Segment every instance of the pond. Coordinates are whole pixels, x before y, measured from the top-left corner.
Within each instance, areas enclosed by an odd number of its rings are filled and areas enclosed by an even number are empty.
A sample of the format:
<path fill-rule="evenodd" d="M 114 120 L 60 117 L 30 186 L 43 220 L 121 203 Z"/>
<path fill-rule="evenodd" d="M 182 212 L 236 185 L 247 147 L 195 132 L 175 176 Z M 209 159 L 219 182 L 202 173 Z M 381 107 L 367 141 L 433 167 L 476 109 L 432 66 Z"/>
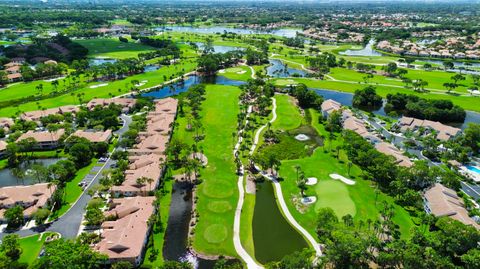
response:
<path fill-rule="evenodd" d="M 285 256 L 309 247 L 303 237 L 287 222 L 277 206 L 276 198 L 274 192 L 273 186 L 271 182 L 265 182 L 257 184 L 257 189 L 252 227 L 253 229 L 253 238 L 255 250 L 255 256 L 258 261 L 263 264 L 273 261 L 279 261 Z"/>
<path fill-rule="evenodd" d="M 156 65 L 146 65 L 144 68 L 144 72 L 152 72 L 157 70 L 160 69 L 160 66 Z"/>
<path fill-rule="evenodd" d="M 300 77 L 305 77 L 307 73 L 303 70 L 293 68 L 289 67 L 280 60 L 270 59 L 272 60 L 269 60 L 270 65 L 266 68 L 267 72 L 267 75 L 272 77 L 279 78 L 284 78 L 297 76 Z"/>
<path fill-rule="evenodd" d="M 204 79 L 197 76 L 188 76 L 183 82 L 179 82 L 169 85 L 141 94 L 142 97 L 150 97 L 158 99 L 167 97 L 179 94 L 179 93 L 186 92 L 191 86 L 196 85 L 202 83 L 218 84 L 222 85 L 239 86 L 246 83 L 242 81 L 232 80 L 227 78 L 223 76 L 217 76 L 213 78 L 208 79 Z"/>
<path fill-rule="evenodd" d="M 116 59 L 106 58 L 93 58 L 88 60 L 90 61 L 89 62 L 90 66 L 97 66 L 108 63 L 116 63 L 117 61 Z"/>
<path fill-rule="evenodd" d="M 13 175 L 11 168 L 7 168 L 0 170 L 0 187 L 12 186 L 21 185 L 29 185 L 36 184 L 35 179 L 28 175 L 28 170 L 31 166 L 35 164 L 39 164 L 46 167 L 55 163 L 63 158 L 50 158 L 46 159 L 38 159 L 24 162 L 18 167 L 27 173 L 26 177 L 22 179 L 17 177 Z"/>
<path fill-rule="evenodd" d="M 375 40 L 373 39 L 371 39 L 366 45 L 363 49 L 359 50 L 351 50 L 351 49 L 341 52 L 338 53 L 342 55 L 353 56 L 368 56 L 366 57 L 375 56 L 383 56 L 383 54 L 375 50 L 374 51 L 373 45 L 375 44 Z"/>
<path fill-rule="evenodd" d="M 213 49 L 215 53 L 224 53 L 237 50 L 243 50 L 245 49 L 241 47 L 229 46 L 217 45 L 213 45 Z M 201 52 L 204 49 L 205 45 L 203 42 L 195 42 Z"/>
<path fill-rule="evenodd" d="M 269 31 L 263 30 L 258 30 L 239 28 L 233 28 L 221 26 L 204 27 L 182 26 L 170 26 L 166 27 L 159 27 L 154 29 L 157 31 L 165 31 L 163 30 L 178 32 L 182 32 L 204 34 L 211 34 L 229 32 L 239 34 L 271 34 L 277 36 L 291 38 L 296 36 L 297 32 L 301 32 L 301 29 L 283 28 Z"/>
<path fill-rule="evenodd" d="M 163 255 L 166 260 L 180 261 L 189 262 L 195 268 L 207 269 L 214 268 L 215 262 L 214 260 L 206 260 L 197 257 L 190 252 L 188 248 L 188 239 L 189 225 L 191 217 L 192 205 L 192 184 L 185 182 L 175 182 L 173 186 L 169 216 L 167 227 L 165 234 L 165 240 L 163 250 Z"/>

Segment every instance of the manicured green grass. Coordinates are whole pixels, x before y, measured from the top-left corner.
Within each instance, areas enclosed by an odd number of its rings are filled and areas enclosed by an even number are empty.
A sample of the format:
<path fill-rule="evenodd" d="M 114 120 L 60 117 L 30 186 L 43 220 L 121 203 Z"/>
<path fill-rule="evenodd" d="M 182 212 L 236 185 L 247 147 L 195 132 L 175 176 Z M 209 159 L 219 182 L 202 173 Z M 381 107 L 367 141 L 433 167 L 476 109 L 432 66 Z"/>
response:
<path fill-rule="evenodd" d="M 255 202 L 255 194 L 249 194 L 245 193 L 244 202 L 241 215 L 240 227 L 240 231 L 241 243 L 245 250 L 249 253 L 251 257 L 255 257 L 255 251 L 253 239 L 253 231 L 252 224 L 254 212 Z"/>
<path fill-rule="evenodd" d="M 275 96 L 277 107 L 276 114 L 277 112 L 277 120 L 272 123 L 272 128 L 282 130 L 289 130 L 294 129 L 300 126 L 303 119 L 298 108 L 295 105 L 295 99 L 287 95 L 277 95 Z"/>
<path fill-rule="evenodd" d="M 205 139 L 199 143 L 208 159 L 208 166 L 200 172 L 203 181 L 197 188 L 196 193 L 198 200 L 196 207 L 200 217 L 195 229 L 195 234 L 193 238 L 193 247 L 199 252 L 212 255 L 219 254 L 231 256 L 237 256 L 233 243 L 233 229 L 234 213 L 238 198 L 238 191 L 236 187 L 237 176 L 235 174 L 235 169 L 232 151 L 234 144 L 232 134 L 236 129 L 237 115 L 239 111 L 238 99 L 240 91 L 237 87 L 217 85 L 206 85 L 206 100 L 202 103 L 201 120 L 205 129 Z M 179 125 L 179 133 L 185 132 L 185 128 Z M 191 133 L 177 136 L 191 136 Z"/>
<path fill-rule="evenodd" d="M 98 39 L 93 39 L 77 40 L 77 42 L 86 47 L 89 51 L 89 56 L 92 57 L 113 58 L 120 59 L 128 58 L 137 57 L 139 53 L 142 53 L 155 50 L 152 47 L 136 43 L 134 40 L 129 40 L 128 43 L 121 42 L 117 39 L 102 38 Z"/>
<path fill-rule="evenodd" d="M 144 264 L 149 265 L 155 268 L 161 266 L 164 261 L 163 253 L 163 249 L 165 233 L 167 226 L 169 216 L 169 212 L 171 201 L 171 193 L 173 184 L 173 180 L 168 180 L 164 182 L 167 195 L 162 196 L 160 203 L 160 214 L 161 220 L 163 227 L 163 231 L 158 233 L 153 233 L 152 237 L 153 239 L 153 247 L 147 249 L 145 255 Z M 158 253 L 155 260 L 151 261 L 149 258 L 153 249 L 157 249 Z"/>
<path fill-rule="evenodd" d="M 196 62 L 193 60 L 186 60 L 179 64 L 163 67 L 158 70 L 131 76 L 125 79 L 110 82 L 106 82 L 108 85 L 96 88 L 90 88 L 91 85 L 103 84 L 99 82 L 90 83 L 86 86 L 68 94 L 61 95 L 56 97 L 43 100 L 36 102 L 30 102 L 22 104 L 17 107 L 7 107 L 0 109 L 0 116 L 14 116 L 19 111 L 30 111 L 40 109 L 37 107 L 49 108 L 72 104 L 78 104 L 77 94 L 82 94 L 83 103 L 95 98 L 106 98 L 127 93 L 132 80 L 145 81 L 144 84 L 138 88 L 142 89 L 158 85 L 175 77 L 179 76 L 180 73 L 184 73 L 192 71 L 196 67 Z M 5 90 L 13 90 L 8 88 Z M 163 79 L 165 75 L 166 80 Z"/>
<path fill-rule="evenodd" d="M 19 262 L 21 263 L 25 263 L 29 265 L 31 265 L 37 258 L 48 235 L 52 234 L 50 233 L 45 233 L 43 234 L 38 234 L 26 237 L 20 238 L 19 242 L 22 250 L 23 251 L 20 257 Z"/>
<path fill-rule="evenodd" d="M 247 66 L 239 66 L 235 67 L 225 69 L 223 72 L 218 72 L 218 75 L 227 77 L 227 78 L 235 80 L 246 81 L 250 79 L 252 74 L 251 69 Z"/>
<path fill-rule="evenodd" d="M 60 217 L 70 209 L 70 208 L 77 200 L 83 192 L 82 188 L 78 185 L 90 171 L 93 167 L 97 165 L 97 160 L 95 157 L 89 165 L 78 170 L 74 178 L 66 184 L 65 191 L 64 204 L 56 211 L 50 216 L 50 219 L 55 219 Z"/>
<path fill-rule="evenodd" d="M 333 141 L 326 141 L 324 146 L 316 149 L 314 153 L 308 157 L 294 160 L 282 161 L 279 173 L 284 180 L 281 183 L 283 193 L 290 211 L 297 221 L 313 235 L 315 235 L 317 210 L 322 207 L 330 207 L 335 211 L 339 218 L 346 214 L 351 214 L 356 221 L 369 219 L 377 220 L 384 200 L 389 204 L 394 204 L 395 212 L 394 222 L 398 225 L 403 237 L 408 236 L 413 223 L 408 213 L 402 208 L 394 203 L 392 198 L 380 192 L 376 193 L 372 182 L 361 179 L 362 171 L 356 166 L 352 166 L 349 174 L 347 163 L 349 159 L 341 149 L 339 158 L 336 157 L 336 146 L 343 143 L 338 134 Z M 306 192 L 307 196 L 317 196 L 317 201 L 314 205 L 304 208 L 301 213 L 297 208 L 293 198 L 301 198 L 300 192 L 296 184 L 296 168 L 297 164 L 304 172 L 306 177 L 316 177 L 319 182 L 314 186 L 309 186 Z M 278 130 L 280 126 L 299 126 L 303 118 L 296 116 L 296 125 L 288 114 L 280 113 L 273 127 Z M 328 135 L 322 125 L 318 123 L 319 113 L 310 109 L 313 127 L 324 137 Z M 336 173 L 355 180 L 356 184 L 351 186 L 329 178 L 330 173 Z M 293 111 L 297 109 L 293 102 L 277 102 L 277 111 Z"/>

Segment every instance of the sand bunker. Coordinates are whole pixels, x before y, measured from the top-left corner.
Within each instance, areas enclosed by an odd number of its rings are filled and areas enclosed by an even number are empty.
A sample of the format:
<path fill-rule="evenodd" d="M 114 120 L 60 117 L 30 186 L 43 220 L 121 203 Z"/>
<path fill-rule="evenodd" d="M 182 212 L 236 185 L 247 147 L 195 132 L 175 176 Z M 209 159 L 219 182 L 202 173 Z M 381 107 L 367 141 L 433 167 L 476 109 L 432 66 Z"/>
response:
<path fill-rule="evenodd" d="M 238 71 L 237 74 L 243 74 L 247 72 L 244 70 L 240 71 Z"/>
<path fill-rule="evenodd" d="M 222 74 L 226 72 L 224 71 L 226 70 L 222 69 L 217 72 Z"/>
<path fill-rule="evenodd" d="M 318 179 L 314 177 L 311 177 L 307 178 L 306 186 L 307 185 L 311 185 L 309 186 L 317 184 L 318 180 Z"/>
<path fill-rule="evenodd" d="M 350 179 L 349 179 L 337 174 L 330 174 L 329 176 L 333 179 L 342 181 L 344 183 L 348 185 L 354 185 L 356 182 Z"/>
<path fill-rule="evenodd" d="M 104 84 L 99 84 L 90 86 L 89 88 L 93 89 L 96 88 L 103 87 L 108 85 L 108 83 L 102 83 Z"/>
<path fill-rule="evenodd" d="M 299 141 L 306 141 L 310 139 L 310 137 L 304 134 L 297 134 L 299 135 L 295 136 L 295 139 Z"/>

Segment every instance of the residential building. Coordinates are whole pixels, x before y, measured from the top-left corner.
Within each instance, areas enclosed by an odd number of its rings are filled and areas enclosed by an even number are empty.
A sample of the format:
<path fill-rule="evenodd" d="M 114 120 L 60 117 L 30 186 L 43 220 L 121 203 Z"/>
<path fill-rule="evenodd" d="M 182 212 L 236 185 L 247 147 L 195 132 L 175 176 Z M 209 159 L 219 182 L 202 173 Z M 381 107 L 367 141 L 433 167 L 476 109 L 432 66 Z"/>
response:
<path fill-rule="evenodd" d="M 5 141 L 1 140 L 0 143 L 0 158 L 4 156 L 6 152 L 7 146 L 8 145 Z"/>
<path fill-rule="evenodd" d="M 384 142 L 380 142 L 380 143 L 375 144 L 375 148 L 380 152 L 386 155 L 393 156 L 396 160 L 396 164 L 400 166 L 407 167 L 411 167 L 413 164 L 407 156 L 403 155 L 403 153 L 397 148 L 392 144 Z"/>
<path fill-rule="evenodd" d="M 427 120 L 422 120 L 410 117 L 403 116 L 399 121 L 397 125 L 402 133 L 409 131 L 418 131 L 422 126 L 426 133 L 428 133 L 435 130 L 436 134 L 436 137 L 438 140 L 447 141 L 455 137 L 461 133 L 461 129 L 442 124 L 443 123 Z M 421 135 L 425 134 L 425 133 L 421 134 Z"/>
<path fill-rule="evenodd" d="M 8 130 L 14 123 L 13 119 L 4 117 L 5 118 L 0 118 L 0 128 L 2 128 L 6 130 Z"/>
<path fill-rule="evenodd" d="M 122 107 L 122 112 L 126 113 L 132 110 L 136 103 L 136 99 L 126 98 L 114 98 L 108 99 L 96 98 L 98 99 L 93 99 L 87 103 L 87 108 L 91 110 L 97 106 L 108 106 L 113 103 Z"/>
<path fill-rule="evenodd" d="M 59 107 L 55 108 L 52 108 L 44 110 L 39 110 L 21 113 L 23 114 L 20 116 L 22 120 L 29 121 L 33 121 L 40 122 L 41 118 L 51 115 L 60 114 L 71 113 L 75 114 L 76 113 L 80 110 L 79 107 L 72 105 L 68 105 Z"/>
<path fill-rule="evenodd" d="M 103 142 L 108 143 L 112 137 L 112 130 L 100 131 L 90 131 L 78 130 L 70 136 L 74 136 L 87 139 L 88 140 L 93 143 L 98 143 Z"/>
<path fill-rule="evenodd" d="M 31 130 L 23 134 L 17 139 L 17 143 L 23 140 L 28 138 L 32 138 L 37 142 L 36 149 L 53 149 L 57 148 L 60 144 L 60 141 L 62 137 L 65 133 L 65 129 L 60 129 L 54 132 L 42 131 L 36 132 Z"/>
<path fill-rule="evenodd" d="M 31 185 L 23 186 L 13 186 L 0 188 L 0 220 L 4 221 L 4 214 L 7 209 L 18 205 L 24 208 L 24 218 L 30 218 L 32 214 L 40 208 L 45 208 L 48 204 L 48 203 L 56 189 L 55 185 L 51 185 L 48 183 L 42 183 L 40 184 Z"/>
<path fill-rule="evenodd" d="M 153 204 L 155 200 L 155 196 L 145 197 L 135 196 L 137 197 L 131 197 L 112 200 L 111 207 L 105 214 L 106 217 L 115 219 L 116 220 L 106 221 L 102 224 L 101 241 L 94 246 L 95 250 L 108 256 L 111 263 L 122 261 L 126 261 L 130 262 L 135 266 L 139 266 L 145 252 L 145 247 L 149 237 L 150 229 L 149 219 L 155 212 L 155 208 Z"/>
<path fill-rule="evenodd" d="M 340 103 L 335 101 L 331 99 L 327 99 L 329 100 L 326 100 L 322 103 L 321 108 L 322 114 L 324 118 L 328 118 L 330 115 L 332 113 L 341 109 L 341 107 L 342 107 Z"/>
<path fill-rule="evenodd" d="M 478 229 L 480 228 L 480 227 L 474 220 L 470 218 L 467 211 L 464 206 L 463 199 L 457 195 L 455 191 L 439 183 L 437 183 L 432 187 L 424 192 L 424 206 L 427 213 L 430 213 L 438 217 L 446 216 L 459 221 L 467 225 L 471 225 Z"/>

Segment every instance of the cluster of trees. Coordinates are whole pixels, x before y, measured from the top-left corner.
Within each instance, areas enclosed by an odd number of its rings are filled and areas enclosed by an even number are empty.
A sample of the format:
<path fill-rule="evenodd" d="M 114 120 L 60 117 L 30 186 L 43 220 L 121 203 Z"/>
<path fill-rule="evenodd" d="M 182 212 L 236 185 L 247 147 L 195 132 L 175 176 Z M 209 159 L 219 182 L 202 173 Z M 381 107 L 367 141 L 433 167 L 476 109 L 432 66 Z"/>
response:
<path fill-rule="evenodd" d="M 20 57 L 25 57 L 28 61 L 36 57 L 45 57 L 56 60 L 58 62 L 70 63 L 75 60 L 85 59 L 88 53 L 88 49 L 78 43 L 74 42 L 66 36 L 60 34 L 50 38 L 43 38 L 37 37 L 33 39 L 33 43 L 27 47 L 11 46 L 4 49 L 5 56 L 9 58 Z M 61 52 L 54 46 L 60 46 L 66 50 Z"/>
<path fill-rule="evenodd" d="M 176 59 L 180 57 L 180 50 L 176 44 L 176 43 L 171 40 L 167 39 L 158 39 L 146 37 L 139 37 L 139 39 L 142 44 L 150 46 L 156 48 L 156 50 L 151 52 L 142 53 L 137 56 L 140 58 L 146 60 L 158 57 L 163 57 L 167 60 L 170 56 L 172 59 Z M 133 36 L 132 35 L 132 39 L 137 37 Z"/>
<path fill-rule="evenodd" d="M 315 71 L 317 76 L 321 78 L 331 70 L 329 69 L 337 66 L 336 56 L 331 53 L 325 52 L 321 54 L 320 54 L 315 57 L 311 57 L 306 60 L 309 64 L 311 69 Z"/>
<path fill-rule="evenodd" d="M 321 110 L 321 105 L 323 102 L 323 98 L 322 96 L 317 94 L 313 91 L 308 89 L 306 85 L 304 84 L 299 84 L 296 86 L 292 86 L 289 91 L 290 95 L 294 96 L 298 101 L 299 106 L 303 109 L 313 108 L 317 110 Z"/>
<path fill-rule="evenodd" d="M 197 63 L 198 61 L 198 71 L 208 76 L 214 75 L 218 70 L 232 66 L 236 64 L 240 61 L 243 56 L 243 51 L 231 51 L 224 53 L 212 53 L 204 54 L 198 58 Z"/>
<path fill-rule="evenodd" d="M 298 37 L 286 38 L 283 43 L 287 46 L 292 47 L 299 48 L 303 48 L 304 46 L 304 41 L 306 41 L 302 38 L 297 36 Z"/>
<path fill-rule="evenodd" d="M 274 85 L 270 83 L 266 83 L 263 79 L 256 79 L 254 80 L 248 80 L 246 84 L 239 86 L 242 90 L 241 94 L 240 99 L 243 103 L 253 102 L 253 104 L 261 116 L 267 116 L 269 112 L 268 108 L 269 108 L 272 102 L 270 98 L 274 96 L 275 89 Z"/>
<path fill-rule="evenodd" d="M 251 49 L 250 47 L 245 51 L 246 61 L 247 59 L 247 64 L 252 65 L 259 65 L 263 64 L 268 63 L 268 45 L 266 48 L 259 51 L 257 50 Z"/>
<path fill-rule="evenodd" d="M 387 103 L 385 106 L 385 111 L 396 111 L 402 113 L 407 116 L 435 121 L 438 121 L 446 123 L 453 122 L 463 122 L 466 116 L 466 113 L 464 109 L 454 104 L 451 100 L 441 99 L 438 100 L 434 99 L 427 99 L 419 97 L 415 95 L 396 93 L 396 94 L 387 94 Z"/>
<path fill-rule="evenodd" d="M 63 63 L 54 64 L 56 63 L 50 63 L 46 64 L 40 63 L 35 66 L 35 69 L 33 69 L 27 64 L 22 65 L 20 71 L 22 75 L 24 81 L 30 81 L 41 78 L 45 78 L 55 76 L 61 75 L 66 73 L 69 67 Z"/>
<path fill-rule="evenodd" d="M 365 172 L 364 176 L 376 182 L 381 189 L 393 196 L 398 203 L 413 210 L 422 210 L 422 199 L 419 192 L 439 181 L 451 188 L 458 190 L 460 187 L 459 179 L 455 174 L 449 171 L 445 171 L 437 167 L 429 167 L 425 161 L 416 161 L 413 166 L 408 168 L 398 166 L 395 159 L 391 156 L 388 156 L 378 151 L 367 141 L 357 134 L 348 130 L 343 131 L 344 144 L 344 148 L 350 161 L 360 167 Z"/>
<path fill-rule="evenodd" d="M 121 113 L 121 106 L 111 103 L 108 107 L 98 106 L 91 110 L 83 108 L 76 113 L 76 124 L 80 127 L 84 127 L 89 129 L 104 130 L 110 129 L 113 130 L 118 130 L 120 122 L 118 118 Z"/>
<path fill-rule="evenodd" d="M 354 94 L 352 103 L 354 107 L 366 108 L 373 109 L 378 108 L 382 106 L 383 102 L 382 98 L 376 92 L 375 87 L 371 86 L 368 86 L 362 89 L 357 89 Z"/>
<path fill-rule="evenodd" d="M 350 215 L 343 216 L 340 221 L 331 208 L 322 208 L 319 212 L 317 225 L 317 234 L 321 241 L 325 243 L 325 254 L 321 266 L 332 266 L 336 268 L 367 268 L 373 264 L 383 268 L 478 268 L 479 264 L 480 251 L 477 245 L 480 238 L 480 232 L 473 227 L 465 225 L 456 220 L 446 217 L 437 219 L 430 215 L 423 215 L 421 227 L 414 228 L 412 235 L 409 239 L 400 239 L 396 225 L 391 221 L 394 216 L 392 208 L 384 205 L 380 219 L 355 222 Z"/>

